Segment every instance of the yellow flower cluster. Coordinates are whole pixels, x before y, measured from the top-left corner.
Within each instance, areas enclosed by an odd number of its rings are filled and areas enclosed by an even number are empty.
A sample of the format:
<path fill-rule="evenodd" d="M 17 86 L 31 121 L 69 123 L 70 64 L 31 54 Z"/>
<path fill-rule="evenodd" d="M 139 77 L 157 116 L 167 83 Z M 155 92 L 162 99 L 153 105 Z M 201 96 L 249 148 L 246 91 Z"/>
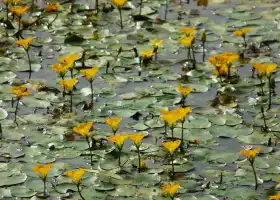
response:
<path fill-rule="evenodd" d="M 159 40 L 155 39 L 156 40 L 150 40 L 150 44 L 152 45 L 154 49 L 158 49 L 163 46 L 164 41 L 163 40 Z"/>
<path fill-rule="evenodd" d="M 175 128 L 176 125 L 179 120 L 182 121 L 184 121 L 187 115 L 191 112 L 191 108 L 187 107 L 183 108 L 177 108 L 173 110 L 169 111 L 162 110 L 161 112 L 161 116 L 160 117 L 171 129 Z"/>
<path fill-rule="evenodd" d="M 270 77 L 273 72 L 274 72 L 278 65 L 273 63 L 269 63 L 271 64 L 254 64 L 253 66 L 256 70 L 258 72 L 259 76 L 265 76 Z"/>
<path fill-rule="evenodd" d="M 253 163 L 257 154 L 258 153 L 262 150 L 259 148 L 255 148 L 257 149 L 242 150 L 241 149 L 240 154 L 244 156 L 252 163 Z"/>
<path fill-rule="evenodd" d="M 164 195 L 168 196 L 169 198 L 174 199 L 174 197 L 176 193 L 180 186 L 179 184 L 167 184 L 163 186 L 162 185 L 161 190 L 162 190 Z"/>
<path fill-rule="evenodd" d="M 239 55 L 231 52 L 225 52 L 216 56 L 209 57 L 208 60 L 214 67 L 213 73 L 218 76 L 222 76 L 228 73 L 229 69 L 231 71 L 233 71 L 232 64 L 239 59 Z"/>
<path fill-rule="evenodd" d="M 64 80 L 60 80 L 59 83 L 66 91 L 70 92 L 72 91 L 74 86 L 77 82 L 79 80 L 76 78 L 72 78 L 74 79 Z"/>

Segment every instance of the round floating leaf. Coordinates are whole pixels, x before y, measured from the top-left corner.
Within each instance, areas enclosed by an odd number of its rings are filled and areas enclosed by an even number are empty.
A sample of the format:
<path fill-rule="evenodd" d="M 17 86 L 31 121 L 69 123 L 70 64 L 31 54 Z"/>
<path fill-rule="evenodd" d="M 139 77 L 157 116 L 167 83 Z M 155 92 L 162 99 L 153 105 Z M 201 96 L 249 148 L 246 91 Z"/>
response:
<path fill-rule="evenodd" d="M 26 198 L 34 196 L 37 193 L 32 190 L 23 186 L 15 186 L 17 187 L 13 187 L 11 190 L 11 192 L 12 196 L 17 197 Z"/>

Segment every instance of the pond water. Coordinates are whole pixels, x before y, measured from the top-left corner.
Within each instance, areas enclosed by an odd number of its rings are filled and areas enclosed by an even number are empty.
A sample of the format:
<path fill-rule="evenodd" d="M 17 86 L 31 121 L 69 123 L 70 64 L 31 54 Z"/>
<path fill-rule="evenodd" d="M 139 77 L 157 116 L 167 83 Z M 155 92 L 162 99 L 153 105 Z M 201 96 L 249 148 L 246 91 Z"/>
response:
<path fill-rule="evenodd" d="M 279 151 L 280 124 L 278 119 L 279 111 L 279 71 L 277 67 L 271 74 L 274 85 L 264 76 L 261 84 L 256 71 L 252 78 L 252 68 L 254 64 L 279 63 L 279 10 L 280 2 L 271 0 L 211 0 L 207 1 L 163 0 L 143 0 L 142 15 L 139 16 L 139 0 L 128 1 L 121 10 L 123 21 L 123 30 L 120 26 L 119 11 L 111 0 L 99 0 L 99 11 L 96 15 L 95 0 L 76 1 L 72 4 L 61 1 L 60 7 L 52 13 L 45 10 L 46 2 L 37 0 L 35 8 L 31 9 L 31 1 L 22 0 L 15 5 L 27 5 L 30 9 L 20 18 L 26 26 L 17 34 L 19 17 L 12 13 L 11 4 L 7 22 L 5 1 L 1 3 L 0 50 L 0 121 L 2 129 L 0 145 L 0 193 L 1 199 L 128 199 L 132 200 L 149 199 L 173 199 L 162 193 L 161 186 L 171 183 L 181 184 L 174 198 L 178 200 L 206 200 L 210 199 L 231 200 L 263 200 L 277 194 L 279 189 L 277 181 L 280 172 Z M 165 124 L 160 118 L 162 109 L 173 110 L 181 106 L 181 95 L 175 88 L 179 85 L 193 89 L 187 97 L 184 104 L 192 110 L 183 126 L 184 144 L 171 158 L 163 146 L 163 142 L 181 139 L 181 123 L 177 122 L 173 133 L 169 127 L 165 133 Z M 138 173 L 138 154 L 131 140 L 126 139 L 120 158 L 121 166 L 119 166 L 118 151 L 108 137 L 113 134 L 110 127 L 103 121 L 109 117 L 122 117 L 117 133 L 121 134 L 143 132 L 147 134 L 140 148 L 141 159 L 147 167 Z M 70 93 L 63 96 L 63 88 L 58 82 L 62 79 L 51 68 L 61 57 L 74 54 L 79 55 L 74 65 L 74 75 L 79 81 Z M 233 69 L 229 79 L 227 73 L 221 76 L 213 74 L 215 67 L 207 59 L 225 52 L 231 52 L 240 56 L 232 63 Z M 196 28 L 195 41 L 192 46 L 195 57 L 188 58 L 188 49 L 177 41 L 186 36 L 178 31 L 187 27 Z M 163 40 L 163 44 L 145 66 L 139 56 L 144 50 L 153 50 L 149 40 Z M 82 70 L 98 66 L 98 71 L 93 82 L 93 108 L 87 108 L 91 102 L 91 90 L 89 82 L 81 75 Z M 47 176 L 45 192 L 43 182 L 32 169 L 37 163 L 46 164 L 51 163 L 52 167 Z M 94 122 L 88 144 L 86 139 L 73 131 L 73 127 L 86 122 Z M 77 187 L 64 172 L 80 168 L 87 169 Z M 253 169 L 249 160 L 238 152 L 243 149 L 259 149 L 260 153 L 253 159 Z M 17 100 L 11 89 L 22 84 L 32 93 Z M 33 36 L 32 42 L 27 50 L 17 45 L 18 36 L 22 39 Z M 243 28 L 250 28 L 245 38 L 246 48 L 242 37 L 235 36 L 233 32 Z M 201 38 L 204 30 L 207 36 L 204 51 Z M 32 72 L 29 80 L 29 61 L 26 52 L 29 52 Z M 68 71 L 63 79 L 69 80 L 71 76 Z M 258 186 L 256 191 L 254 173 L 255 169 Z M 273 100 L 269 110 L 269 94 Z M 174 162 L 175 175 L 171 173 Z M 105 68 L 109 63 L 108 74 Z M 69 105 L 73 97 L 73 106 Z M 90 165 L 90 156 L 94 161 Z M 207 2 L 207 6 L 199 5 Z"/>

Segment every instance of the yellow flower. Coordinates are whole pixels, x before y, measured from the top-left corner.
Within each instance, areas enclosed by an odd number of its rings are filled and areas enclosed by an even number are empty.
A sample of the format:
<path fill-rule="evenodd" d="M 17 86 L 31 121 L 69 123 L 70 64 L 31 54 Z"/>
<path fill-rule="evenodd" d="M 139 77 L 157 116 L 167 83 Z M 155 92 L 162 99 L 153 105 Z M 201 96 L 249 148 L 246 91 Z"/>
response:
<path fill-rule="evenodd" d="M 178 110 L 174 109 L 176 110 L 167 111 L 163 111 L 162 109 L 160 118 L 172 129 L 175 128 L 177 121 L 182 119 L 181 115 L 180 114 L 179 112 L 178 114 Z"/>
<path fill-rule="evenodd" d="M 4 0 L 3 2 L 6 4 L 12 3 L 13 4 L 19 3 L 21 0 Z"/>
<path fill-rule="evenodd" d="M 128 0 L 112 0 L 112 3 L 116 5 L 118 8 L 122 8 L 124 5 Z"/>
<path fill-rule="evenodd" d="M 208 5 L 208 0 L 197 0 L 197 6 L 203 6 L 207 7 Z"/>
<path fill-rule="evenodd" d="M 41 179 L 45 180 L 46 179 L 48 174 L 52 167 L 52 164 L 37 164 L 36 167 L 32 168 L 33 171 L 39 175 Z"/>
<path fill-rule="evenodd" d="M 109 125 L 114 133 L 116 133 L 119 127 L 119 123 L 122 121 L 122 117 L 116 117 L 114 118 L 107 118 L 105 119 L 105 123 Z"/>
<path fill-rule="evenodd" d="M 64 77 L 65 73 L 66 75 L 66 70 L 67 70 L 63 65 L 59 64 L 55 64 L 51 66 L 51 69 L 56 72 L 61 76 Z"/>
<path fill-rule="evenodd" d="M 96 75 L 96 74 L 99 70 L 99 69 L 98 67 L 94 67 L 90 69 L 88 69 L 80 70 L 80 72 L 85 78 L 87 80 L 90 82 L 92 82 Z"/>
<path fill-rule="evenodd" d="M 72 69 L 74 66 L 75 61 L 79 59 L 80 57 L 80 55 L 78 54 L 72 54 L 74 55 L 70 55 L 62 57 L 61 57 L 57 60 L 60 60 L 58 61 L 64 64 L 67 69 Z"/>
<path fill-rule="evenodd" d="M 275 195 L 270 196 L 269 195 L 268 200 L 280 200 L 280 193 L 278 193 Z"/>
<path fill-rule="evenodd" d="M 180 146 L 181 142 L 180 140 L 175 140 L 177 141 L 164 142 L 163 145 L 168 152 L 172 155 L 176 149 Z"/>
<path fill-rule="evenodd" d="M 174 110 L 179 114 L 177 114 L 179 119 L 179 120 L 184 121 L 185 121 L 186 116 L 191 112 L 191 108 L 187 107 L 183 107 L 185 108 L 178 108 Z"/>
<path fill-rule="evenodd" d="M 77 82 L 77 78 L 72 78 L 74 79 L 64 80 L 60 80 L 59 82 L 62 87 L 65 88 L 66 91 L 70 92 L 72 91 L 74 86 Z"/>
<path fill-rule="evenodd" d="M 79 185 L 81 180 L 81 178 L 85 172 L 86 170 L 83 168 L 79 168 L 81 169 L 69 171 L 65 172 L 65 175 L 71 178 L 74 184 Z"/>
<path fill-rule="evenodd" d="M 88 122 L 86 123 L 82 123 L 77 126 L 76 125 L 73 129 L 73 131 L 81 136 L 89 137 L 90 135 L 90 131 L 94 123 L 92 122 Z"/>
<path fill-rule="evenodd" d="M 204 42 L 205 42 L 207 38 L 206 31 L 203 31 L 201 38 L 201 41 Z"/>
<path fill-rule="evenodd" d="M 154 51 L 152 50 L 145 50 L 140 52 L 140 56 L 143 60 L 147 60 L 152 59 L 152 58 L 154 55 Z"/>
<path fill-rule="evenodd" d="M 234 62 L 238 60 L 240 56 L 238 55 L 240 54 L 236 54 L 231 52 L 225 52 L 219 55 L 221 58 L 225 63 L 225 64 L 230 65 Z"/>
<path fill-rule="evenodd" d="M 11 12 L 17 16 L 20 17 L 25 13 L 26 13 L 29 8 L 27 7 L 29 6 L 12 6 L 10 7 L 9 8 L 10 12 Z"/>
<path fill-rule="evenodd" d="M 21 98 L 30 94 L 31 94 L 30 90 L 29 92 L 26 86 L 22 85 L 21 86 L 17 86 L 12 88 L 11 92 L 16 95 L 17 99 L 21 99 Z"/>
<path fill-rule="evenodd" d="M 114 143 L 115 143 L 115 144 L 119 151 L 121 151 L 123 147 L 123 145 L 125 141 L 128 137 L 127 135 L 116 135 L 114 136 L 110 136 L 108 137 L 108 141 L 110 141 Z"/>
<path fill-rule="evenodd" d="M 45 12 L 53 12 L 57 11 L 58 8 L 60 8 L 60 4 L 58 3 L 49 3 L 45 9 Z"/>
<path fill-rule="evenodd" d="M 128 137 L 130 139 L 133 141 L 137 149 L 139 148 L 142 143 L 143 138 L 147 135 L 144 133 L 137 133 L 135 134 L 129 134 Z"/>
<path fill-rule="evenodd" d="M 242 155 L 246 157 L 247 157 L 247 158 L 250 162 L 254 162 L 256 155 L 262 150 L 259 148 L 255 148 L 257 149 L 245 150 L 241 150 L 240 153 Z"/>
<path fill-rule="evenodd" d="M 164 41 L 163 40 L 159 40 L 155 39 L 156 40 L 150 40 L 150 44 L 152 45 L 154 49 L 158 49 L 163 46 Z"/>
<path fill-rule="evenodd" d="M 186 48 L 190 48 L 192 45 L 194 41 L 195 37 L 192 35 L 190 35 L 190 36 L 182 38 L 179 39 L 179 42 L 182 46 L 183 44 Z"/>
<path fill-rule="evenodd" d="M 272 64 L 254 64 L 253 66 L 257 71 L 260 76 L 265 76 L 265 75 L 269 77 L 269 75 L 270 77 L 273 71 L 274 73 L 274 71 L 277 67 L 279 65 L 275 64 L 271 63 Z"/>
<path fill-rule="evenodd" d="M 168 184 L 163 186 L 162 185 L 161 189 L 163 192 L 163 194 L 169 196 L 170 198 L 174 198 L 175 195 L 180 186 L 179 184 Z"/>
<path fill-rule="evenodd" d="M 197 31 L 194 27 L 189 27 L 191 28 L 187 27 L 189 28 L 183 28 L 178 31 L 179 33 L 183 33 L 187 35 L 185 36 L 191 36 L 195 35 Z"/>
<path fill-rule="evenodd" d="M 246 33 L 248 33 L 252 32 L 252 29 L 250 28 L 244 28 L 237 30 L 233 32 L 233 35 L 241 37 L 245 37 L 246 35 Z"/>
<path fill-rule="evenodd" d="M 192 88 L 182 87 L 184 86 L 179 85 L 178 84 L 177 89 L 182 96 L 182 97 L 186 97 L 192 92 Z"/>
<path fill-rule="evenodd" d="M 28 38 L 21 40 L 16 41 L 16 44 L 23 47 L 25 50 L 28 50 L 30 45 L 31 45 L 33 38 L 34 37 L 28 37 Z"/>

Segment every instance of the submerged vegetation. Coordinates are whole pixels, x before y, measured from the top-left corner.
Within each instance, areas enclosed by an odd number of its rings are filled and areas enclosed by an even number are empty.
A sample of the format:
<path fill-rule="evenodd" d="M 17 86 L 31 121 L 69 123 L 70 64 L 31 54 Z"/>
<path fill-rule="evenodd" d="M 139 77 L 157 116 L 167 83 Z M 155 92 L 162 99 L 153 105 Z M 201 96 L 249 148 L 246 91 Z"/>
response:
<path fill-rule="evenodd" d="M 279 79 L 279 10 L 280 2 L 268 0 L 184 0 L 67 0 L 63 1 L 1 0 L 0 5 L 1 10 L 0 39 L 0 140 L 0 199 L 76 199 L 89 200 L 93 199 L 168 200 L 207 200 L 211 199 L 236 200 L 280 200 L 280 176 L 279 143 L 280 133 L 278 85 Z"/>

